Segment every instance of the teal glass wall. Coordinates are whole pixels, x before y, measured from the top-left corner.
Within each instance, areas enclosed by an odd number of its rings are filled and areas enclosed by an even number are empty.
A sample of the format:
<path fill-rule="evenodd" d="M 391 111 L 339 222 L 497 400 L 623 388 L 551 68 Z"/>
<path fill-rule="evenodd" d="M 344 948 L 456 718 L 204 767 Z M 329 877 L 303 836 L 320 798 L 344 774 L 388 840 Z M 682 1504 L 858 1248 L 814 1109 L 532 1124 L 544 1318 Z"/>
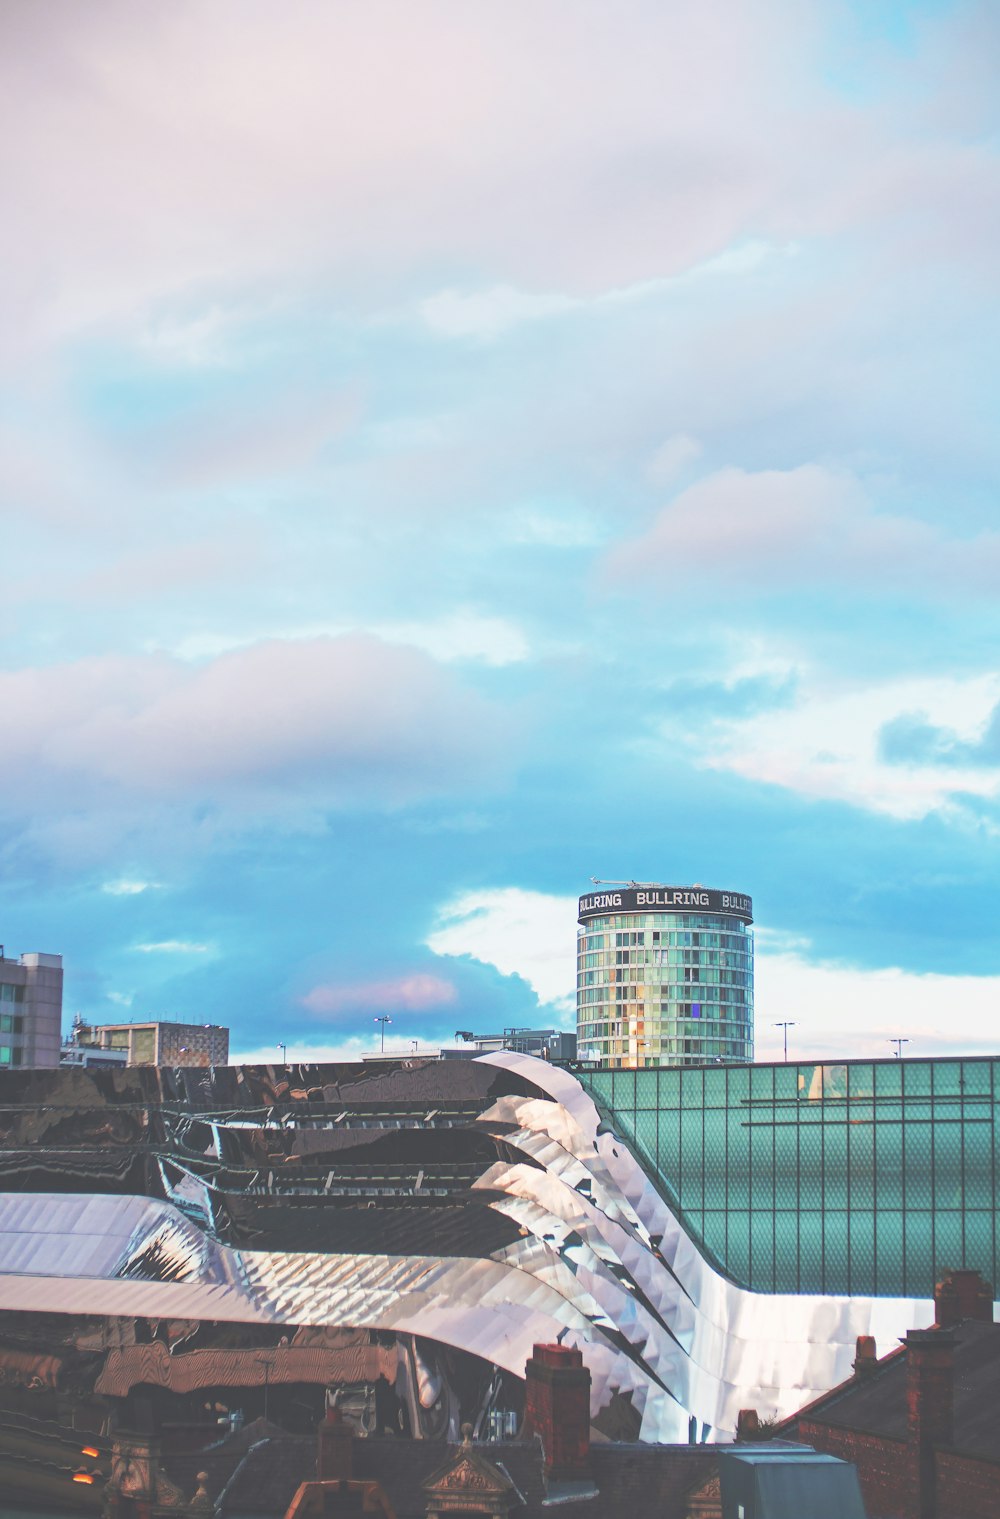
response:
<path fill-rule="evenodd" d="M 581 1071 L 577 1075 L 613 1128 L 625 1140 L 711 1260 L 734 1281 L 755 1291 L 929 1297 L 943 1270 L 970 1267 L 997 1283 L 998 1124 L 1000 1058 L 986 1058 Z"/>

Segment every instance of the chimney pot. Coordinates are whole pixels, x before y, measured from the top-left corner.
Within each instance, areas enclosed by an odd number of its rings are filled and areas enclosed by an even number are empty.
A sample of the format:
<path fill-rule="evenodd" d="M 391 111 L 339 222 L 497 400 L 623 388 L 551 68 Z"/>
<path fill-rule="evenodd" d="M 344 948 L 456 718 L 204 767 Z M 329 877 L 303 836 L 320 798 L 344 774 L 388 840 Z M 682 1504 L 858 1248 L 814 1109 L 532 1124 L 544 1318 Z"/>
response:
<path fill-rule="evenodd" d="M 753 1442 L 758 1439 L 760 1426 L 759 1416 L 756 1408 L 748 1408 L 739 1410 L 737 1423 L 736 1442 Z"/>
<path fill-rule="evenodd" d="M 559 1344 L 548 1344 L 536 1343 L 533 1347 L 532 1359 L 540 1364 L 555 1368 L 582 1367 L 583 1363 L 582 1353 L 579 1349 Z"/>
<path fill-rule="evenodd" d="M 978 1271 L 964 1269 L 948 1273 L 935 1287 L 935 1320 L 937 1325 L 943 1328 L 950 1328 L 965 1319 L 972 1319 L 984 1322 L 993 1322 L 993 1286 L 984 1279 Z"/>
<path fill-rule="evenodd" d="M 859 1335 L 856 1340 L 856 1354 L 853 1366 L 855 1377 L 859 1379 L 870 1376 L 878 1369 L 878 1360 L 876 1352 L 876 1342 L 874 1337 L 869 1335 Z"/>

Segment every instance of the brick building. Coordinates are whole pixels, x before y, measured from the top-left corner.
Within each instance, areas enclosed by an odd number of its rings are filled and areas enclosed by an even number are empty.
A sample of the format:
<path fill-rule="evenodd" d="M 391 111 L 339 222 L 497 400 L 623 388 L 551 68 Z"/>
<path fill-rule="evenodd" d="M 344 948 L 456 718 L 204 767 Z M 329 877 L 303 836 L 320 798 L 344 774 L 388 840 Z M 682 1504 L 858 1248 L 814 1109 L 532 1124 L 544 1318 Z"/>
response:
<path fill-rule="evenodd" d="M 390 1513 L 397 1519 L 443 1519 L 447 1516 L 541 1519 L 555 1508 L 563 1519 L 634 1519 L 647 1512 L 659 1519 L 689 1519 L 688 1491 L 716 1470 L 717 1452 L 712 1446 L 660 1446 L 612 1441 L 590 1444 L 589 1375 L 578 1350 L 558 1345 L 536 1345 L 526 1368 L 528 1420 L 521 1439 L 499 1442 L 471 1442 L 471 1426 L 464 1426 L 462 1444 L 400 1438 L 389 1434 L 358 1437 L 355 1428 L 334 1409 L 320 1425 L 317 1438 L 292 1435 L 260 1419 L 230 1438 L 201 1451 L 171 1451 L 164 1442 L 153 1451 L 147 1439 L 139 1439 L 139 1465 L 148 1471 L 149 1497 L 155 1502 L 165 1493 L 186 1496 L 202 1490 L 213 1505 L 225 1494 L 224 1514 L 260 1515 L 272 1519 L 357 1512 Z M 135 1496 L 136 1437 L 124 1434 L 114 1439 L 104 1497 L 110 1519 L 131 1519 L 125 1493 Z"/>
<path fill-rule="evenodd" d="M 86 1030 L 86 1044 L 78 1043 L 80 1047 L 127 1051 L 127 1065 L 208 1066 L 227 1065 L 229 1050 L 229 1029 L 222 1026 L 211 1024 L 194 1024 L 154 1020 L 146 1022 L 134 1022 L 95 1026 Z"/>
<path fill-rule="evenodd" d="M 126 1519 L 124 1476 L 134 1497 L 137 1465 L 148 1471 L 149 1497 L 195 1508 L 191 1493 L 218 1513 L 308 1519 L 361 1512 L 413 1519 L 540 1519 L 555 1510 L 563 1519 L 700 1519 L 719 1515 L 719 1447 L 708 1445 L 658 1445 L 609 1440 L 592 1443 L 589 1415 L 589 1374 L 578 1351 L 568 1346 L 537 1344 L 526 1366 L 526 1420 L 520 1439 L 474 1443 L 467 1423 L 462 1444 L 400 1438 L 389 1434 L 364 1436 L 335 1408 L 319 1426 L 318 1438 L 292 1435 L 261 1419 L 201 1451 L 173 1451 L 140 1438 L 136 1460 L 136 1437 L 122 1434 L 113 1441 L 104 1498 L 109 1519 Z M 778 1440 L 737 1447 L 742 1456 L 771 1464 L 785 1456 L 799 1469 L 796 1491 L 819 1499 L 830 1466 L 843 1467 L 799 1446 Z M 811 1511 L 829 1513 L 818 1500 Z"/>
<path fill-rule="evenodd" d="M 910 1331 L 899 1349 L 877 1361 L 871 1340 L 860 1338 L 854 1376 L 804 1409 L 780 1427 L 780 1434 L 856 1463 L 870 1519 L 997 1519 L 1000 1508 L 1000 1327 L 993 1322 L 992 1290 L 975 1271 L 959 1271 L 941 1281 L 935 1295 L 937 1325 L 929 1330 Z"/>

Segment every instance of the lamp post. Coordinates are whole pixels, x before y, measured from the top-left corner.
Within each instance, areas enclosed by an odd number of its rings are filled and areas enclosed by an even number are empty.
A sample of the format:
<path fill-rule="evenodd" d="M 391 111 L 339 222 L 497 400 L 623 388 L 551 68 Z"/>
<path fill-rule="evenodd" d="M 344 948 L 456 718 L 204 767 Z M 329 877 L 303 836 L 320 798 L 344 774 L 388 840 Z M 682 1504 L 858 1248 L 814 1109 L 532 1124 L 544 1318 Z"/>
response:
<path fill-rule="evenodd" d="M 384 1052 L 385 1025 L 392 1023 L 391 1017 L 387 1015 L 379 1015 L 372 1020 L 381 1025 L 381 1052 Z"/>
<path fill-rule="evenodd" d="M 911 1041 L 906 1037 L 900 1037 L 892 1037 L 887 1041 L 895 1047 L 895 1058 L 902 1059 L 902 1045 Z"/>
<path fill-rule="evenodd" d="M 783 1057 L 786 1064 L 788 1057 L 788 1036 L 787 1031 L 789 1027 L 797 1026 L 796 1021 L 776 1021 L 773 1026 L 783 1028 Z"/>
<path fill-rule="evenodd" d="M 277 1047 L 282 1053 L 282 1065 L 287 1064 L 287 1043 L 283 1042 L 278 1042 Z"/>
<path fill-rule="evenodd" d="M 269 1405 L 269 1378 L 273 1362 L 269 1357 L 265 1356 L 256 1357 L 257 1362 L 263 1366 L 264 1376 L 264 1412 L 263 1416 L 266 1424 L 268 1419 Z"/>

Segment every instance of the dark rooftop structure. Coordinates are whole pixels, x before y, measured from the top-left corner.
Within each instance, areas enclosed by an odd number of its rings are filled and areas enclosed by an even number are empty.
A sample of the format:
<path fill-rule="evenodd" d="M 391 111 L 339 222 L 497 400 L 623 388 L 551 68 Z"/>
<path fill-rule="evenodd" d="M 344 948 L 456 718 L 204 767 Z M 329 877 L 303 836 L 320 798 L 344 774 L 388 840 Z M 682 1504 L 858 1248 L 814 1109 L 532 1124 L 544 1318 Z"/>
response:
<path fill-rule="evenodd" d="M 738 1447 L 719 1454 L 722 1518 L 729 1519 L 729 1515 L 743 1515 L 745 1519 L 825 1519 L 867 1519 L 856 1472 L 852 1464 L 806 1447 L 789 1448 L 779 1442 L 772 1448 L 743 1450 Z"/>
<path fill-rule="evenodd" d="M 781 1427 L 782 1433 L 857 1463 L 870 1519 L 997 1519 L 1000 1507 L 1000 1326 L 992 1321 L 992 1289 L 973 1271 L 962 1271 L 947 1276 L 937 1288 L 938 1324 L 929 1330 L 910 1331 L 901 1347 L 878 1362 L 867 1345 L 860 1344 L 853 1377 L 806 1407 Z M 961 1318 L 964 1309 L 977 1316 Z"/>
<path fill-rule="evenodd" d="M 331 1406 L 339 1410 L 371 1457 L 387 1439 L 384 1463 L 421 1467 L 423 1482 L 470 1423 L 476 1448 L 505 1448 L 528 1468 L 494 1483 L 497 1504 L 540 1481 L 564 1503 L 635 1507 L 649 1492 L 668 1516 L 714 1442 L 731 1440 L 751 1403 L 765 1422 L 789 1415 L 847 1377 L 860 1335 L 882 1356 L 913 1326 L 932 1321 L 932 1303 L 751 1293 L 721 1275 L 698 1249 L 645 1159 L 642 1134 L 659 1125 L 659 1110 L 639 1111 L 639 1137 L 631 1146 L 570 1069 L 503 1049 L 471 1060 L 441 1061 L 416 1056 L 366 1063 L 0 1071 L 0 1491 L 14 1495 L 100 1486 L 117 1440 L 143 1437 L 156 1451 L 188 1504 L 201 1479 L 213 1504 L 247 1487 L 247 1503 L 291 1501 L 285 1488 L 311 1476 L 309 1447 Z M 101 1436 L 94 1470 L 69 1470 L 75 1430 Z M 261 1431 L 232 1466 L 230 1437 L 241 1428 Z M 705 1110 L 696 1109 L 686 1157 L 697 1154 Z M 951 1320 L 969 1316 L 958 1278 Z M 637 1100 L 644 1072 L 623 1072 Z M 554 1423 L 556 1393 L 570 1400 Z"/>

